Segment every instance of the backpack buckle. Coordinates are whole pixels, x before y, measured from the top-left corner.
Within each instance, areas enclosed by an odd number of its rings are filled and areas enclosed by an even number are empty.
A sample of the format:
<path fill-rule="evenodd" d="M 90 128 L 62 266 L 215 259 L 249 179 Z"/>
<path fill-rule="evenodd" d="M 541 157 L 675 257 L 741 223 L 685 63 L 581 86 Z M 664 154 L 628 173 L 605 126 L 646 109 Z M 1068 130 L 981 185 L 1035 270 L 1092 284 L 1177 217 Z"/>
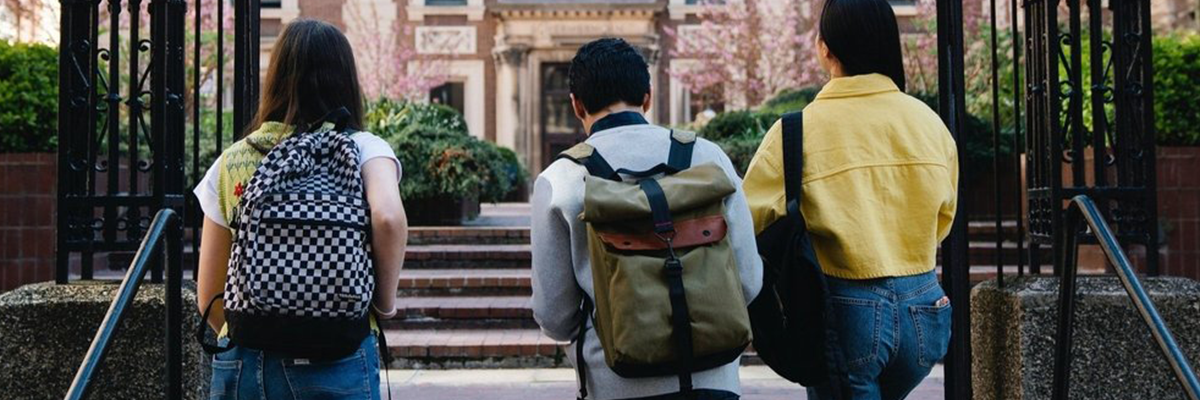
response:
<path fill-rule="evenodd" d="M 673 256 L 666 260 L 664 264 L 664 268 L 665 272 L 668 277 L 674 278 L 682 276 L 683 272 L 683 268 L 681 260 Z"/>

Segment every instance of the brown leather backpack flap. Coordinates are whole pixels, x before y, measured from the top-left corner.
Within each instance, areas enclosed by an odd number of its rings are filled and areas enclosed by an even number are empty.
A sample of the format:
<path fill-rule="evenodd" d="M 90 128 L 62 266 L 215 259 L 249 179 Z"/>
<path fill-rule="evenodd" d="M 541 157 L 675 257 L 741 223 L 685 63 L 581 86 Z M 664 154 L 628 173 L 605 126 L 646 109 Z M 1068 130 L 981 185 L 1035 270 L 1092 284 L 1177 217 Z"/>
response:
<path fill-rule="evenodd" d="M 676 234 L 672 243 L 677 248 L 693 247 L 718 242 L 726 236 L 727 225 L 723 215 L 712 215 L 704 217 L 675 221 Z M 632 233 L 624 232 L 597 232 L 600 239 L 607 244 L 619 250 L 626 251 L 662 250 L 667 248 L 666 243 L 652 232 L 648 231 Z"/>

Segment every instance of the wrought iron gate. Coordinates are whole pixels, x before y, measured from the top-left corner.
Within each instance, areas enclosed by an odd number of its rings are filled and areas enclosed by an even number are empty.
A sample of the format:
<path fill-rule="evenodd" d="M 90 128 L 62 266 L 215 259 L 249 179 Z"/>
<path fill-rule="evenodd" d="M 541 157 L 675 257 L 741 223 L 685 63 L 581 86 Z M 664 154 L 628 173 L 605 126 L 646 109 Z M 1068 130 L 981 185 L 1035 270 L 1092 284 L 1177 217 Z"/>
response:
<path fill-rule="evenodd" d="M 190 191 L 204 170 L 202 151 L 221 152 L 226 137 L 240 132 L 250 119 L 258 102 L 259 40 L 259 1 L 235 0 L 230 11 L 226 0 L 195 1 L 190 12 L 184 0 L 61 0 L 58 185 L 56 281 L 65 284 L 73 275 L 85 280 L 94 278 L 96 255 L 106 255 L 110 261 L 135 251 L 155 212 L 166 207 L 185 214 L 190 229 L 168 233 L 192 238 L 193 250 L 199 240 L 199 213 Z M 227 133 L 224 122 L 226 51 L 225 15 L 233 11 L 233 130 Z M 216 18 L 216 43 L 204 44 L 203 19 Z M 206 72 L 215 72 L 215 80 L 202 80 L 206 54 L 216 62 Z M 191 107 L 191 155 L 186 150 L 189 102 Z M 162 280 L 162 265 L 151 270 L 154 282 Z M 207 115 L 216 119 L 212 128 L 202 123 Z M 208 137 L 213 139 L 211 149 L 201 149 Z M 215 92 L 203 97 L 206 82 Z M 186 38 L 188 22 L 192 24 L 192 38 Z M 211 109 L 205 109 L 205 97 L 210 97 Z M 190 93 L 185 83 L 192 73 Z"/>

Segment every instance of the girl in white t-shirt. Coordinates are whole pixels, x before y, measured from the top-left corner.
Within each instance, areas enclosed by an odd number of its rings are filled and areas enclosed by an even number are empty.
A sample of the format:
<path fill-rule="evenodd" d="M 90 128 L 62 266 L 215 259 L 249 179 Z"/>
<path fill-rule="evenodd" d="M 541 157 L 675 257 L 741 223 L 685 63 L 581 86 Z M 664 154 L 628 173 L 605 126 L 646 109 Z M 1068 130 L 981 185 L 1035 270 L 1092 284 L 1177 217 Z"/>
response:
<path fill-rule="evenodd" d="M 199 308 L 205 310 L 212 299 L 224 291 L 232 242 L 232 231 L 229 227 L 237 201 L 258 164 L 270 148 L 290 135 L 295 126 L 306 126 L 319 120 L 330 111 L 344 107 L 351 113 L 347 127 L 362 130 L 363 102 L 352 50 L 345 36 L 335 26 L 315 20 L 296 20 L 287 25 L 274 47 L 259 109 L 246 135 L 223 152 L 194 191 L 205 215 L 197 284 Z M 360 351 L 341 360 L 306 360 L 291 358 L 287 355 L 235 346 L 232 350 L 214 355 L 211 399 L 285 398 L 314 397 L 333 399 L 379 399 L 379 355 L 375 337 L 369 335 L 360 346 Z M 399 192 L 401 167 L 392 150 L 383 140 L 367 132 L 358 132 L 351 137 L 360 149 L 359 164 L 370 209 L 372 252 L 376 281 L 371 308 L 377 318 L 392 318 L 395 314 L 396 291 L 407 239 L 407 221 Z M 223 304 L 219 298 L 212 305 L 207 323 L 215 330 L 222 331 L 225 323 Z"/>

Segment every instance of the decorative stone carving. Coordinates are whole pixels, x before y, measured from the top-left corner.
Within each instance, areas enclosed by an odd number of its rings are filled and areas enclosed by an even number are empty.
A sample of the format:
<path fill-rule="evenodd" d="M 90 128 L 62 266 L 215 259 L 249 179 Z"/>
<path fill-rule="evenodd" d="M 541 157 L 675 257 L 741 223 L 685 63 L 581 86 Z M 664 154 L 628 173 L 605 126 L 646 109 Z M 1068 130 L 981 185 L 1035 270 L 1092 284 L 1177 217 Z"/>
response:
<path fill-rule="evenodd" d="M 450 55 L 473 54 L 477 52 L 476 28 L 469 26 L 422 26 L 416 28 L 415 33 L 416 47 L 418 54 L 429 54 Z"/>
<path fill-rule="evenodd" d="M 511 46 L 498 47 L 493 50 L 493 56 L 496 62 L 499 63 L 516 67 L 520 67 L 524 65 L 528 58 L 530 47 L 526 45 L 515 45 Z"/>

